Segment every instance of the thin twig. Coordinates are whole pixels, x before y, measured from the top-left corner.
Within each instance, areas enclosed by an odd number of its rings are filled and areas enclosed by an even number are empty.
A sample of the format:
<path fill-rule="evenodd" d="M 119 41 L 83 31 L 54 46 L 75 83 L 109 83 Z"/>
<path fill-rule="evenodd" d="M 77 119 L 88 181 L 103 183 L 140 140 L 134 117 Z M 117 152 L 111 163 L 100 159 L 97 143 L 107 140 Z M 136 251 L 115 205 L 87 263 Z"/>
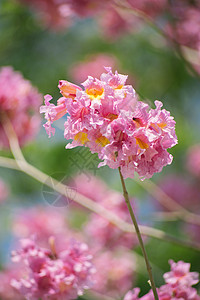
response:
<path fill-rule="evenodd" d="M 126 188 L 125 183 L 123 176 L 121 172 L 121 168 L 120 167 L 118 168 L 122 185 L 123 190 L 123 194 L 133 223 L 139 242 L 144 258 L 149 276 L 151 284 L 151 286 L 154 296 L 155 300 L 159 300 L 158 297 L 157 290 L 156 292 L 156 287 L 153 276 L 152 271 L 151 265 L 150 265 L 149 261 L 144 245 L 140 231 L 137 221 L 135 216 L 130 202 L 128 193 Z"/>

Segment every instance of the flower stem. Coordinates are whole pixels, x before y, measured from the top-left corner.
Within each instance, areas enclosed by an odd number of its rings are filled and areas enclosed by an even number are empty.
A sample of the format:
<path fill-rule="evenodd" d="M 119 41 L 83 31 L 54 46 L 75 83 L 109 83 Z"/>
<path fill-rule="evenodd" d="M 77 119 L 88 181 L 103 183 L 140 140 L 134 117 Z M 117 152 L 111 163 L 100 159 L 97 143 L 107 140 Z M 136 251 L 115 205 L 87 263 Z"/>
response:
<path fill-rule="evenodd" d="M 140 231 L 139 227 L 130 202 L 128 193 L 126 188 L 125 183 L 120 167 L 118 167 L 123 190 L 123 194 L 129 211 L 130 215 L 134 225 L 135 229 L 139 242 L 144 258 L 146 265 L 147 270 L 149 275 L 151 286 L 154 296 L 155 300 L 159 300 L 152 272 L 152 269 L 150 265 L 146 251 L 144 245 Z"/>

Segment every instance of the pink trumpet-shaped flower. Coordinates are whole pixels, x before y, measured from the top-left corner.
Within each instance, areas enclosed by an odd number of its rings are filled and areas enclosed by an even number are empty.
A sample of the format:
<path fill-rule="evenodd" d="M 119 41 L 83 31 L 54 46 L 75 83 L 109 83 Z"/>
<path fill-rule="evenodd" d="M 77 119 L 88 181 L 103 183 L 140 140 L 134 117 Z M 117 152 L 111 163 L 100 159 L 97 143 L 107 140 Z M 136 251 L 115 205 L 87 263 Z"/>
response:
<path fill-rule="evenodd" d="M 180 285 L 191 286 L 197 284 L 199 281 L 199 274 L 196 272 L 190 272 L 190 263 L 186 263 L 182 261 L 178 261 L 176 264 L 173 260 L 169 260 L 170 265 L 171 267 L 171 271 L 164 274 L 164 278 L 165 282 L 170 284 L 173 285 L 179 284 Z"/>
<path fill-rule="evenodd" d="M 52 123 L 57 120 L 64 116 L 67 112 L 67 108 L 66 104 L 67 98 L 69 98 L 73 100 L 76 96 L 76 92 L 77 90 L 81 90 L 81 88 L 69 82 L 62 80 L 61 79 L 58 86 L 63 97 L 62 97 L 57 101 L 57 105 L 50 103 L 50 101 L 53 98 L 49 95 L 44 96 L 45 100 L 45 105 L 40 107 L 40 113 L 45 113 L 45 118 L 47 121 L 44 125 L 44 127 L 50 138 L 51 134 L 55 135 L 55 128 L 52 128 Z"/>

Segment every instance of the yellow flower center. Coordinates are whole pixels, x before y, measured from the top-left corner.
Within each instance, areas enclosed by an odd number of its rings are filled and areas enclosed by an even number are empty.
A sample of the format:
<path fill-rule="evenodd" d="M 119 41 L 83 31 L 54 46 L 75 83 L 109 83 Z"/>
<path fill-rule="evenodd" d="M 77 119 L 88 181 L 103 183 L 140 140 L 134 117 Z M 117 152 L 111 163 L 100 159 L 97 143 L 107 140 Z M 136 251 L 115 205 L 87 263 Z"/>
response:
<path fill-rule="evenodd" d="M 91 100 L 95 100 L 96 99 L 98 100 L 102 98 L 104 91 L 104 89 L 102 88 L 89 88 L 91 89 L 86 89 L 86 92 Z"/>
<path fill-rule="evenodd" d="M 110 141 L 104 136 L 99 136 L 101 137 L 97 138 L 95 142 L 101 146 L 101 147 L 105 147 L 106 145 L 110 143 Z"/>
<path fill-rule="evenodd" d="M 113 120 L 118 118 L 118 115 L 110 113 L 104 118 L 111 120 L 109 121 L 113 121 Z"/>
<path fill-rule="evenodd" d="M 151 127 L 157 132 L 159 132 L 159 128 L 163 129 L 168 125 L 164 122 L 160 122 L 162 123 L 151 123 Z"/>
<path fill-rule="evenodd" d="M 142 126 L 141 121 L 139 118 L 133 118 L 133 122 L 134 122 L 136 127 L 138 128 Z"/>
<path fill-rule="evenodd" d="M 135 138 L 136 140 L 136 144 L 138 144 L 141 149 L 148 149 L 149 147 L 149 145 L 141 140 L 140 138 Z"/>
<path fill-rule="evenodd" d="M 89 142 L 88 136 L 87 133 L 83 132 L 81 132 L 77 133 L 74 137 L 74 140 L 79 142 L 84 145 L 88 142 Z"/>
<path fill-rule="evenodd" d="M 167 124 L 163 122 L 161 123 L 157 123 L 158 126 L 162 129 L 164 129 L 167 125 Z"/>
<path fill-rule="evenodd" d="M 114 88 L 116 89 L 122 89 L 123 87 L 123 85 L 118 85 L 118 86 Z"/>

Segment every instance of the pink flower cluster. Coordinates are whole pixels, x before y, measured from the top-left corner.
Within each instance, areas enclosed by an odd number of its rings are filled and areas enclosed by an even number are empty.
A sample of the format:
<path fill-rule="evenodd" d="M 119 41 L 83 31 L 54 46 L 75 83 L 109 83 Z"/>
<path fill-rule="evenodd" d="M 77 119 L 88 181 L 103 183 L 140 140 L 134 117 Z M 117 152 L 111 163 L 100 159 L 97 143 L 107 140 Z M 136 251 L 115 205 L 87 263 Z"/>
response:
<path fill-rule="evenodd" d="M 21 266 L 21 269 L 24 264 L 24 275 L 20 280 L 12 279 L 10 284 L 16 289 L 27 299 L 33 300 L 40 299 L 52 300 L 61 299 L 59 300 L 76 299 L 77 295 L 82 295 L 84 290 L 90 288 L 92 284 L 92 278 L 95 270 L 91 262 L 92 256 L 89 254 L 87 245 L 76 241 L 69 241 L 68 245 L 65 250 L 58 253 L 56 250 L 56 241 L 52 236 L 49 240 L 50 245 L 50 249 L 40 248 L 32 239 L 25 239 L 21 240 L 21 250 L 17 252 L 13 252 L 12 256 L 14 262 L 19 262 Z"/>
<path fill-rule="evenodd" d="M 171 271 L 163 275 L 166 284 L 157 289 L 159 300 L 169 300 L 174 299 L 174 300 L 178 299 L 185 300 L 199 300 L 200 296 L 197 293 L 196 289 L 191 287 L 199 282 L 199 274 L 196 272 L 190 272 L 190 264 L 179 260 L 176 264 L 172 259 L 169 262 L 171 266 Z M 140 288 L 136 288 L 130 291 L 125 295 L 124 300 L 153 300 L 154 298 L 152 291 L 140 298 L 139 297 Z"/>
<path fill-rule="evenodd" d="M 70 149 L 79 146 L 85 146 L 89 147 L 92 153 L 98 153 L 99 158 L 104 161 L 99 166 L 107 165 L 111 168 L 115 169 L 120 167 L 125 178 L 129 177 L 133 177 L 136 171 L 142 179 L 149 178 L 156 172 L 160 172 L 162 167 L 172 163 L 172 156 L 166 150 L 177 144 L 177 138 L 175 132 L 175 121 L 168 111 L 161 109 L 163 104 L 159 101 L 155 101 L 156 109 L 150 109 L 148 104 L 138 101 L 135 91 L 131 85 L 126 85 L 127 76 L 123 75 L 117 73 L 113 74 L 111 68 L 105 68 L 107 72 L 102 74 L 99 80 L 90 76 L 83 84 L 84 90 L 66 81 L 60 81 L 59 88 L 63 96 L 57 102 L 57 106 L 48 102 L 53 98 L 49 95 L 45 95 L 45 106 L 41 106 L 41 113 L 45 113 L 45 117 L 48 122 L 44 125 L 49 137 L 56 131 L 51 126 L 53 122 L 67 113 L 71 114 L 70 115 L 64 125 L 65 129 L 64 135 L 67 140 L 72 139 L 72 143 L 69 143 L 65 148 Z"/>
<path fill-rule="evenodd" d="M 2 123 L 5 117 L 9 118 L 18 137 L 19 141 L 21 145 L 29 140 L 36 134 L 39 129 L 40 120 L 39 116 L 37 112 L 42 100 L 42 96 L 38 93 L 37 89 L 33 87 L 29 81 L 24 79 L 20 73 L 16 72 L 15 73 L 11 67 L 3 67 L 0 71 L 0 147 L 8 147 L 8 142 Z"/>

